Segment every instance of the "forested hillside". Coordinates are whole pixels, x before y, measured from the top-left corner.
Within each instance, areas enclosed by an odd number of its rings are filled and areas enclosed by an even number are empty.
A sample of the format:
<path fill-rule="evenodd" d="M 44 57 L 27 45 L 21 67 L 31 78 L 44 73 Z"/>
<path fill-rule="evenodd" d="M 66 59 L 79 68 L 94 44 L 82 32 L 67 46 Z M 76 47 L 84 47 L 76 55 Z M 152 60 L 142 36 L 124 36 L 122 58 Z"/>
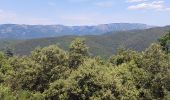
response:
<path fill-rule="evenodd" d="M 170 30 L 170 26 L 165 26 L 167 27 L 159 27 L 143 30 L 124 31 L 119 32 L 115 32 L 107 33 L 103 35 L 95 36 L 97 35 L 86 36 L 82 36 L 80 37 L 85 39 L 87 44 L 90 47 L 89 51 L 91 52 L 91 55 L 99 55 L 107 57 L 112 54 L 115 53 L 116 53 L 117 48 L 130 48 L 139 51 L 141 51 L 147 48 L 152 43 L 157 42 L 157 40 L 169 30 Z M 60 47 L 65 50 L 68 50 L 68 47 L 71 41 L 75 38 L 81 36 L 65 36 L 61 37 L 47 38 L 37 39 L 33 39 L 24 41 L 22 40 L 18 41 L 17 43 L 13 42 L 10 46 L 10 48 L 14 49 L 14 52 L 21 55 L 30 54 L 30 51 L 34 50 L 37 46 L 44 47 L 49 45 L 56 44 Z"/>
<path fill-rule="evenodd" d="M 104 59 L 98 56 L 94 57 L 90 56 L 89 47 L 85 43 L 83 39 L 78 38 L 71 42 L 68 51 L 62 49 L 55 45 L 47 46 L 49 47 L 39 48 L 35 49 L 30 55 L 26 56 L 17 56 L 13 55 L 10 51 L 4 53 L 0 53 L 0 99 L 3 100 L 69 100 L 168 100 L 170 97 L 170 58 L 168 46 L 170 42 L 170 32 L 169 32 L 158 40 L 160 42 L 152 44 L 146 49 L 142 52 L 139 52 L 131 50 L 120 49 L 117 53 L 113 55 L 108 59 L 102 60 Z"/>

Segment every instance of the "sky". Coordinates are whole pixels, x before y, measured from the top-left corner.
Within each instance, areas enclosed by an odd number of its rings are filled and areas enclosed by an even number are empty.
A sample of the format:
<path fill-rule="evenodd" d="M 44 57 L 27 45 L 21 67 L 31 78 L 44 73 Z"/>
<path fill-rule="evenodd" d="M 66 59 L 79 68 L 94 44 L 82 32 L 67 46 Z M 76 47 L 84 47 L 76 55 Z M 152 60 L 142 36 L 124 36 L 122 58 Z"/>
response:
<path fill-rule="evenodd" d="M 142 23 L 150 25 L 154 25 L 161 26 L 170 25 L 170 0 L 0 0 L 0 24 L 17 24 L 44 25 L 59 24 L 72 26 L 77 25 L 95 25 L 99 24 L 118 23 Z"/>

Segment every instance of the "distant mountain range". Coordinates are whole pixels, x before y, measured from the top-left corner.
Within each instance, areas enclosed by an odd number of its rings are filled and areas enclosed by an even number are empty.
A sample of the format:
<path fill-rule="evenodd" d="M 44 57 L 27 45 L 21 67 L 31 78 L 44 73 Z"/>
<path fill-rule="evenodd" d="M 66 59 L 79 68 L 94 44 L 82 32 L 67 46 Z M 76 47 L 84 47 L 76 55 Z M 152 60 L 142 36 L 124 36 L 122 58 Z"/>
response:
<path fill-rule="evenodd" d="M 170 31 L 170 26 L 166 26 L 164 27 L 156 27 L 148 29 L 133 30 L 127 31 L 112 32 L 101 35 L 94 35 L 78 36 L 69 35 L 71 36 L 65 36 L 46 38 L 37 39 L 21 40 L 8 40 L 0 41 L 0 48 L 1 50 L 6 47 L 8 47 L 13 48 L 15 53 L 21 55 L 29 54 L 29 53 L 37 47 L 44 47 L 49 45 L 56 44 L 60 47 L 66 50 L 68 50 L 68 47 L 71 41 L 77 37 L 80 37 L 85 38 L 87 44 L 90 48 L 90 53 L 93 55 L 98 55 L 107 57 L 115 53 L 117 48 L 123 47 L 126 48 L 135 49 L 133 50 L 141 51 L 145 49 L 152 43 L 157 42 L 158 39 L 168 31 Z"/>
<path fill-rule="evenodd" d="M 0 39 L 29 39 L 38 38 L 53 37 L 69 35 L 76 35 L 80 36 L 87 35 L 99 35 L 110 32 L 125 31 L 137 29 L 145 29 L 153 27 L 145 24 L 131 23 L 113 23 L 111 24 L 103 24 L 95 26 L 73 26 L 55 25 L 27 25 L 9 24 L 4 24 L 0 25 Z"/>

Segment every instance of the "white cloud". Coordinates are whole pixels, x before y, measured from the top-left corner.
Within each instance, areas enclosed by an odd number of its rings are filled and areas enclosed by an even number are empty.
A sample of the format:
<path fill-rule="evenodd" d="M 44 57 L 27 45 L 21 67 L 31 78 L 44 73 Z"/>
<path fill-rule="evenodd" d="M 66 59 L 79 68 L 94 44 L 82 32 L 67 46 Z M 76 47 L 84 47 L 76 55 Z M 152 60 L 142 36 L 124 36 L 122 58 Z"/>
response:
<path fill-rule="evenodd" d="M 140 2 L 149 1 L 147 0 L 127 0 L 127 2 L 132 2 L 130 3 L 136 2 Z"/>
<path fill-rule="evenodd" d="M 152 4 L 162 4 L 166 1 L 153 1 Z"/>
<path fill-rule="evenodd" d="M 162 11 L 166 11 L 170 10 L 170 8 L 165 6 L 164 3 L 166 2 L 162 1 L 153 1 L 151 2 L 145 2 L 134 5 L 129 6 L 128 9 L 133 10 L 153 10 Z"/>

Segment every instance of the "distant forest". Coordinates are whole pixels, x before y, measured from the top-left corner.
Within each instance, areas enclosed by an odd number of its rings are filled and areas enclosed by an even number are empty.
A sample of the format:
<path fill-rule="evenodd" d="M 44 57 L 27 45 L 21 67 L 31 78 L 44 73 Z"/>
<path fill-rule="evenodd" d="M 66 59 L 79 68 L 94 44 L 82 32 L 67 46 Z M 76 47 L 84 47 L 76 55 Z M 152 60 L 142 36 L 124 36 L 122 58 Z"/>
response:
<path fill-rule="evenodd" d="M 33 50 L 37 47 L 46 47 L 50 45 L 56 45 L 62 49 L 66 51 L 69 51 L 69 46 L 71 42 L 72 41 L 76 38 L 83 38 L 87 41 L 85 41 L 86 44 L 89 48 L 90 55 L 95 56 L 99 56 L 107 58 L 111 55 L 116 53 L 117 52 L 117 48 L 123 48 L 130 49 L 140 52 L 138 51 L 143 51 L 147 48 L 153 43 L 157 43 L 157 40 L 164 35 L 169 29 L 170 31 L 170 26 L 166 26 L 164 27 L 155 27 L 147 29 L 123 31 L 119 31 L 107 33 L 99 35 L 81 35 L 83 36 L 71 35 L 65 36 L 65 35 L 57 37 L 48 37 L 44 38 L 26 39 L 27 40 L 19 39 L 0 39 L 0 50 L 5 51 L 8 47 L 8 49 L 12 49 L 14 54 L 17 55 L 30 55 Z"/>
<path fill-rule="evenodd" d="M 56 45 L 52 45 L 45 47 L 40 47 L 35 49 L 29 55 L 19 56 L 15 55 L 10 49 L 0 53 L 0 100 L 169 100 L 170 98 L 170 32 L 169 32 L 163 36 L 159 39 L 157 43 L 151 44 L 148 48 L 141 52 L 139 52 L 134 50 L 119 48 L 116 53 L 111 56 L 107 59 L 103 58 L 99 56 L 90 56 L 89 48 L 86 44 L 85 39 L 77 38 L 71 42 L 67 52 Z"/>

